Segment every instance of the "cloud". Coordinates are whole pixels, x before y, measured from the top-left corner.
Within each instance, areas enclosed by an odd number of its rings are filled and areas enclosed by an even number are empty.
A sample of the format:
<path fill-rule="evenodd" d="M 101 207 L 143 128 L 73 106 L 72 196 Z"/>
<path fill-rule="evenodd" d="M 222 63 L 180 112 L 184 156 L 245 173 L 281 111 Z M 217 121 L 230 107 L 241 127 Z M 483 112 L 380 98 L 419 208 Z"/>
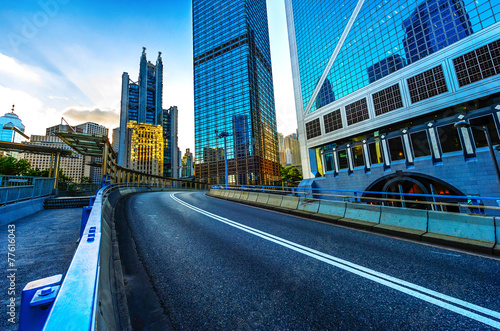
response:
<path fill-rule="evenodd" d="M 36 71 L 26 65 L 22 64 L 15 59 L 7 56 L 1 53 L 0 54 L 0 73 L 6 74 L 12 78 L 33 82 L 37 83 L 41 83 L 41 78 L 39 74 L 35 72 Z"/>
<path fill-rule="evenodd" d="M 110 125 L 115 125 L 119 124 L 119 114 L 114 110 L 102 110 L 98 108 L 88 109 L 90 108 L 76 107 L 69 107 L 64 110 L 63 116 L 74 121 L 78 122 L 79 125 L 82 122 L 92 122 L 103 125 L 107 124 Z"/>
<path fill-rule="evenodd" d="M 60 96 L 49 96 L 48 98 L 52 100 L 69 100 L 69 98 Z"/>

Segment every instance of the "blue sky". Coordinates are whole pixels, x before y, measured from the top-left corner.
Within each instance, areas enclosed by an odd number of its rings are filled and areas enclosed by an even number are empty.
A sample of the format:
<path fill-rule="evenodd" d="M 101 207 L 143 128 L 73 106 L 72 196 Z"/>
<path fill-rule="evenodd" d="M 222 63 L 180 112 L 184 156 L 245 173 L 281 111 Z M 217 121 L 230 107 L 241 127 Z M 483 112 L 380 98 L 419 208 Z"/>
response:
<path fill-rule="evenodd" d="M 44 134 L 46 127 L 58 124 L 63 116 L 73 125 L 90 120 L 105 125 L 111 129 L 118 126 L 122 72 L 128 72 L 135 81 L 138 75 L 139 60 L 143 45 L 147 50 L 148 57 L 153 63 L 161 50 L 164 66 L 164 108 L 174 105 L 179 106 L 179 149 L 194 148 L 194 140 L 191 1 L 162 1 L 28 0 L 4 2 L 0 12 L 0 114 L 10 111 L 12 104 L 16 104 L 16 111 L 26 127 L 26 134 Z M 295 131 L 296 123 L 284 4 L 284 0 L 268 0 L 268 11 L 278 127 L 278 131 L 287 134 Z"/>

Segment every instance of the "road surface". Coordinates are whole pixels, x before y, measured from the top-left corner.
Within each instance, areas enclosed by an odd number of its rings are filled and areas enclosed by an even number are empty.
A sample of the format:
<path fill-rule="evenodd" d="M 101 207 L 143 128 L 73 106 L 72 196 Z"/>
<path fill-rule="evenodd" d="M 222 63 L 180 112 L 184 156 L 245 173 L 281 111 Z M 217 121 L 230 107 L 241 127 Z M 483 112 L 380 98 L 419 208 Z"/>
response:
<path fill-rule="evenodd" d="M 208 197 L 199 192 L 157 192 L 133 195 L 121 201 L 117 209 L 117 227 L 131 319 L 135 329 L 180 330 L 256 330 L 311 330 L 360 329 L 409 330 L 419 329 L 440 330 L 487 330 L 500 328 L 500 262 L 498 258 L 467 253 L 333 225 Z"/>

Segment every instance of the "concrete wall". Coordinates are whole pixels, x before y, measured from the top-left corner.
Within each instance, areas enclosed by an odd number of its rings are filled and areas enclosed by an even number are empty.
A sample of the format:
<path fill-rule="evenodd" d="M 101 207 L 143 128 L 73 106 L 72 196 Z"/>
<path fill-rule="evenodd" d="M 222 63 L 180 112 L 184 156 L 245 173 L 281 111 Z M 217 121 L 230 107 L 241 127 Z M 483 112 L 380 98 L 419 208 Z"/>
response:
<path fill-rule="evenodd" d="M 44 209 L 43 203 L 48 197 L 36 199 L 25 201 L 1 207 L 0 208 L 0 226 L 14 222 L 20 219 L 33 214 Z"/>

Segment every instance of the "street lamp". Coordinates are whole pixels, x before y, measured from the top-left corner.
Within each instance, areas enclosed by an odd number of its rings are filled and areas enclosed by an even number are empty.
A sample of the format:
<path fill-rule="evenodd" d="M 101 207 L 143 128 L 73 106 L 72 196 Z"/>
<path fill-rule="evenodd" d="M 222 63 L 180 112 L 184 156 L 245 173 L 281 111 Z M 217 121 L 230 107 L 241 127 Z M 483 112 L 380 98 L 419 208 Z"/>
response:
<path fill-rule="evenodd" d="M 225 182 L 226 190 L 228 187 L 228 174 L 227 155 L 227 147 L 226 138 L 232 135 L 228 134 L 230 133 L 224 132 L 225 131 L 219 133 L 218 130 L 215 130 L 215 132 L 217 136 L 217 138 L 224 138 L 224 151 L 225 169 Z"/>
<path fill-rule="evenodd" d="M 493 149 L 492 143 L 489 132 L 487 126 L 475 126 L 471 125 L 467 122 L 464 120 L 463 120 L 456 122 L 454 125 L 455 128 L 472 128 L 476 129 L 481 130 L 484 132 L 486 138 L 490 153 L 495 169 L 498 181 L 500 184 L 500 172 L 498 167 L 498 163 Z"/>

